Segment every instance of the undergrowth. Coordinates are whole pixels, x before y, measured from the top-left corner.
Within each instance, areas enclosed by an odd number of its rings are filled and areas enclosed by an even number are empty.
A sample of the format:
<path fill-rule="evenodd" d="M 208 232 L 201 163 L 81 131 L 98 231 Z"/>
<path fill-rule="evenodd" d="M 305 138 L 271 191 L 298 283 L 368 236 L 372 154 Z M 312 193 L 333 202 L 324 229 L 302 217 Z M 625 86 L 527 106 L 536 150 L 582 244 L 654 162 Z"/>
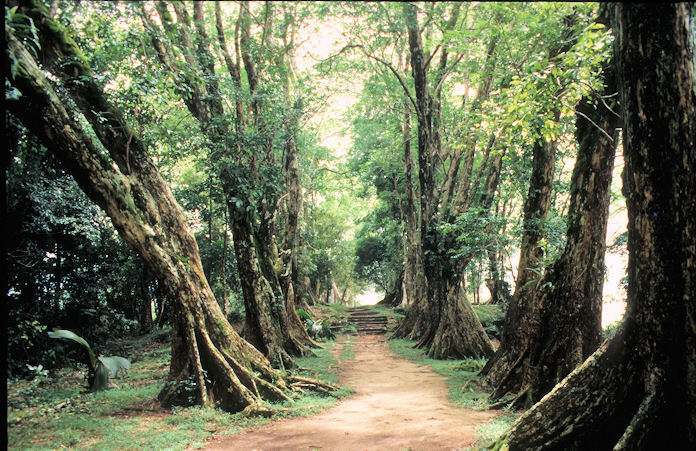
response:
<path fill-rule="evenodd" d="M 521 415 L 508 412 L 505 412 L 492 420 L 476 427 L 477 436 L 475 436 L 476 442 L 473 446 L 466 449 L 469 451 L 481 451 L 488 450 L 493 443 L 497 442 L 519 417 Z"/>
<path fill-rule="evenodd" d="M 308 392 L 295 402 L 279 404 L 279 413 L 270 419 L 258 417 L 249 418 L 241 414 L 232 414 L 213 408 L 200 407 L 163 409 L 155 400 L 165 380 L 169 366 L 170 350 L 169 345 L 148 335 L 112 344 L 116 348 L 126 348 L 132 357 L 132 366 L 128 373 L 112 380 L 112 389 L 92 394 L 85 389 L 84 373 L 75 369 L 62 369 L 36 378 L 32 381 L 8 381 L 7 425 L 9 449 L 45 449 L 108 450 L 141 449 L 178 450 L 203 447 L 212 436 L 223 437 L 241 432 L 252 426 L 257 427 L 279 418 L 313 415 L 335 404 L 338 397 L 348 396 L 352 391 L 343 388 L 330 397 Z M 338 354 L 340 359 L 351 358 L 350 343 L 343 343 L 341 352 L 333 352 L 336 341 L 322 343 L 323 348 L 314 351 L 315 356 L 298 358 L 293 374 L 320 379 L 329 383 L 337 383 Z"/>

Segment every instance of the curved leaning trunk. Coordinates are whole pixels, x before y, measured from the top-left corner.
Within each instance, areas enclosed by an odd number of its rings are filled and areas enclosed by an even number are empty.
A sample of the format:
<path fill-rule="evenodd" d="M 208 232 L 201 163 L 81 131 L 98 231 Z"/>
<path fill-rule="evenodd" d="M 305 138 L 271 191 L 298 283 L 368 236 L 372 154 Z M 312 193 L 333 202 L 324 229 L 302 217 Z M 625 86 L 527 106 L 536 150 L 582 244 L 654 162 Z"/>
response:
<path fill-rule="evenodd" d="M 91 106 L 91 111 L 75 111 L 63 101 L 21 43 L 6 28 L 6 39 L 18 71 L 12 83 L 22 94 L 21 101 L 9 102 L 8 107 L 62 162 L 88 196 L 108 214 L 118 232 L 128 244 L 140 254 L 163 285 L 172 302 L 172 357 L 168 381 L 159 396 L 163 405 L 182 404 L 217 405 L 225 410 L 238 411 L 263 401 L 289 400 L 284 379 L 256 349 L 236 334 L 224 317 L 206 281 L 199 258 L 197 245 L 180 208 L 139 141 L 131 136 L 119 112 L 111 107 L 91 79 L 88 69 L 79 60 L 62 67 L 68 71 L 74 68 L 81 73 L 82 83 L 73 85 L 69 79 L 64 83 L 71 88 L 70 96 L 78 106 Z M 82 113 L 90 120 L 90 115 L 97 115 L 94 110 L 100 111 L 107 121 L 89 121 L 104 147 L 95 144 L 75 118 Z M 45 55 L 50 55 L 53 50 L 49 41 L 43 48 Z"/>
<path fill-rule="evenodd" d="M 309 353 L 309 348 L 317 347 L 302 325 L 286 295 L 278 276 L 278 255 L 274 242 L 274 217 L 277 207 L 274 193 L 265 193 L 258 206 L 251 205 L 250 194 L 239 186 L 242 170 L 249 169 L 247 185 L 261 184 L 259 168 L 264 165 L 275 167 L 271 143 L 274 131 L 268 129 L 263 112 L 264 103 L 257 94 L 261 81 L 251 49 L 249 4 L 242 4 L 237 25 L 240 36 L 238 51 L 242 60 L 234 64 L 226 44 L 221 9 L 216 7 L 215 18 L 220 49 L 235 90 L 235 132 L 228 129 L 223 99 L 219 94 L 217 78 L 214 69 L 214 58 L 205 27 L 204 11 L 200 2 L 194 2 L 193 8 L 195 28 L 191 27 L 187 17 L 187 5 L 179 3 L 158 2 L 155 7 L 166 32 L 162 33 L 143 3 L 139 4 L 144 27 L 152 32 L 153 45 L 163 66 L 174 75 L 181 77 L 179 94 L 192 115 L 199 123 L 201 131 L 208 139 L 211 148 L 215 148 L 214 165 L 225 192 L 234 230 L 238 271 L 243 277 L 241 281 L 246 313 L 244 335 L 278 366 L 292 366 L 292 357 Z M 265 159 L 260 162 L 255 152 L 245 158 L 242 143 L 229 138 L 244 132 L 247 127 L 256 128 L 264 136 L 263 151 Z M 246 115 L 241 98 L 241 74 L 239 65 L 243 62 L 249 87 L 250 111 Z M 188 70 L 182 70 L 173 50 L 180 46 Z M 261 219 L 257 222 L 249 213 L 255 208 Z M 172 42 L 166 36 L 179 35 L 178 43 Z M 171 4 L 177 18 L 176 23 L 168 10 Z"/>

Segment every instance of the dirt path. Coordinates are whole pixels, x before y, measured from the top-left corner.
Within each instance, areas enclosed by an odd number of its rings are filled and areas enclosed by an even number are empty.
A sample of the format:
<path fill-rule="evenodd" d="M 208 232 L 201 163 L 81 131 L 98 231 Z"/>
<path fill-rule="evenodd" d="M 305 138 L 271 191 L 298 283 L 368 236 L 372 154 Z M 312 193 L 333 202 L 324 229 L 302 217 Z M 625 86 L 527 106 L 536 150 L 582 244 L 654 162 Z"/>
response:
<path fill-rule="evenodd" d="M 437 450 L 463 449 L 474 443 L 475 427 L 495 417 L 499 412 L 467 410 L 453 407 L 449 404 L 445 378 L 430 369 L 395 355 L 389 348 L 383 336 L 359 336 L 352 346 L 355 352 L 355 359 L 342 363 L 340 374 L 341 383 L 355 390 L 355 394 L 328 410 L 312 417 L 283 420 L 261 428 L 227 438 L 212 441 L 206 449 L 263 450 Z"/>

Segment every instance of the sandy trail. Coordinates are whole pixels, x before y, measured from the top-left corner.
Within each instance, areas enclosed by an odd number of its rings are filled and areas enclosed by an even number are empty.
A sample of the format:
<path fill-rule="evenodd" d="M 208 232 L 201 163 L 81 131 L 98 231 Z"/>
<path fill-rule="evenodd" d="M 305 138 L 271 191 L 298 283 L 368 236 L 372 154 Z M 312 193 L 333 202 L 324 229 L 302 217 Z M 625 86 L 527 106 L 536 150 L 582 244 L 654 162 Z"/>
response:
<path fill-rule="evenodd" d="M 342 384 L 356 390 L 355 394 L 330 409 L 312 417 L 283 420 L 231 437 L 211 441 L 206 449 L 263 450 L 438 450 L 462 449 L 474 443 L 475 427 L 494 418 L 500 412 L 467 410 L 453 407 L 449 403 L 445 378 L 427 367 L 418 365 L 396 355 L 390 350 L 384 336 L 358 336 L 354 345 L 355 359 L 341 363 L 339 376 Z"/>

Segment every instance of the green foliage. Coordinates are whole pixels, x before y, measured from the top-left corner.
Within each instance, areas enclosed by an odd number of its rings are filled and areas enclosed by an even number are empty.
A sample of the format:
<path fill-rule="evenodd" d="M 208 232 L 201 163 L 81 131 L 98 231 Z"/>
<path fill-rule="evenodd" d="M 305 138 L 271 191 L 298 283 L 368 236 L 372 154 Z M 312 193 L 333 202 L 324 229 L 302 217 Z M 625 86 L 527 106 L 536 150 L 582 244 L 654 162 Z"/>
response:
<path fill-rule="evenodd" d="M 28 50 L 36 57 L 37 52 L 41 50 L 41 46 L 39 40 L 36 27 L 32 19 L 27 16 L 17 12 L 18 6 L 9 8 L 6 4 L 5 9 L 5 25 L 10 28 L 15 36 L 20 39 Z M 18 69 L 15 58 L 10 52 L 9 56 L 11 61 L 10 73 L 12 78 L 14 78 Z"/>
<path fill-rule="evenodd" d="M 307 320 L 312 321 L 312 319 L 311 317 L 305 310 L 301 309 L 297 309 L 296 312 L 299 318 L 304 321 Z"/>
<path fill-rule="evenodd" d="M 303 322 L 309 335 L 315 339 L 323 339 L 332 340 L 336 338 L 334 333 L 331 328 L 329 321 L 319 320 L 313 320 L 307 312 L 301 309 L 296 310 L 298 316 Z"/>
<path fill-rule="evenodd" d="M 493 305 L 473 305 L 472 307 L 477 315 L 485 331 L 489 337 L 500 339 L 502 335 L 504 322 L 506 313 L 504 306 L 499 304 Z"/>
<path fill-rule="evenodd" d="M 520 416 L 520 414 L 505 412 L 488 422 L 477 426 L 476 429 L 477 434 L 475 438 L 477 441 L 475 445 L 468 449 L 472 451 L 481 451 L 491 449 L 491 446 L 498 441 Z"/>
<path fill-rule="evenodd" d="M 7 168 L 7 210 L 4 219 L 8 240 L 7 345 L 8 373 L 13 376 L 32 375 L 25 369 L 30 365 L 51 369 L 76 356 L 73 350 L 56 345 L 44 332 L 56 327 L 74 330 L 99 349 L 109 337 L 143 331 L 149 326 L 142 320 L 149 311 L 150 301 L 159 309 L 164 300 L 159 291 L 159 284 L 144 267 L 144 262 L 121 241 L 108 218 L 83 193 L 72 178 L 63 171 L 55 158 L 17 123 L 16 119 L 8 115 L 6 129 L 9 141 L 9 164 Z"/>
<path fill-rule="evenodd" d="M 10 449 L 58 449 L 62 448 L 118 450 L 127 449 L 187 449 L 200 447 L 215 433 L 224 436 L 239 432 L 247 427 L 268 423 L 266 419 L 247 419 L 242 416 L 229 414 L 217 409 L 193 407 L 172 411 L 160 408 L 153 400 L 161 389 L 166 375 L 170 353 L 166 338 L 162 340 L 162 331 L 111 344 L 111 346 L 132 350 L 134 362 L 127 376 L 118 380 L 119 390 L 110 390 L 94 393 L 81 390 L 82 379 L 76 371 L 60 370 L 55 378 L 45 378 L 41 385 L 20 381 L 8 383 L 8 445 Z M 336 400 L 326 398 L 325 406 Z M 297 414 L 305 414 L 301 408 Z"/>
<path fill-rule="evenodd" d="M 369 236 L 358 239 L 356 246 L 356 253 L 355 272 L 356 276 L 378 286 L 385 292 L 388 288 L 389 272 L 391 259 L 388 252 L 388 246 L 380 237 L 374 236 Z"/>
<path fill-rule="evenodd" d="M 452 233 L 456 235 L 456 240 L 459 246 L 448 251 L 453 258 L 460 258 L 467 255 L 482 256 L 486 251 L 499 249 L 510 245 L 514 237 L 509 233 L 500 233 L 501 230 L 506 230 L 510 222 L 509 218 L 498 217 L 487 215 L 483 208 L 471 208 L 456 218 L 453 224 L 446 223 L 439 226 L 441 233 L 448 234 Z"/>
<path fill-rule="evenodd" d="M 622 324 L 622 319 L 615 321 L 603 328 L 602 332 L 602 336 L 603 340 L 608 340 L 612 339 L 616 335 L 620 328 Z"/>
<path fill-rule="evenodd" d="M 130 361 L 122 357 L 115 356 L 109 357 L 98 356 L 92 349 L 90 345 L 81 337 L 69 330 L 56 329 L 53 331 L 49 331 L 48 334 L 52 339 L 67 340 L 77 343 L 82 346 L 87 352 L 90 371 L 90 389 L 95 392 L 108 389 L 109 373 L 116 376 L 118 372 L 129 369 L 131 365 Z"/>

